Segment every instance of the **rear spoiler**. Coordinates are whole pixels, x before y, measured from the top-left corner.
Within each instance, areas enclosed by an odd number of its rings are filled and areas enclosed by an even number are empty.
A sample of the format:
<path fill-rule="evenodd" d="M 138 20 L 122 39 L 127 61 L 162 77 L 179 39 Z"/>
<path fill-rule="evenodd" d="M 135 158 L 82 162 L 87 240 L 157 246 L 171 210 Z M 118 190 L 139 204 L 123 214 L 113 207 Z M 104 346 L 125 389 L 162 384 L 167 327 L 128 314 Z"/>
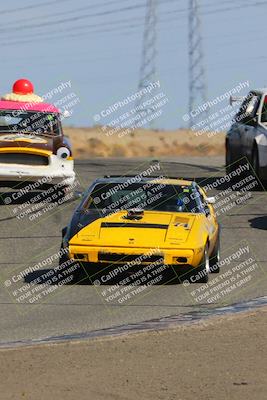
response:
<path fill-rule="evenodd" d="M 233 96 L 231 95 L 229 99 L 230 104 L 232 107 L 233 103 L 238 102 L 240 103 L 241 102 L 245 99 L 245 97 L 239 96 Z"/>

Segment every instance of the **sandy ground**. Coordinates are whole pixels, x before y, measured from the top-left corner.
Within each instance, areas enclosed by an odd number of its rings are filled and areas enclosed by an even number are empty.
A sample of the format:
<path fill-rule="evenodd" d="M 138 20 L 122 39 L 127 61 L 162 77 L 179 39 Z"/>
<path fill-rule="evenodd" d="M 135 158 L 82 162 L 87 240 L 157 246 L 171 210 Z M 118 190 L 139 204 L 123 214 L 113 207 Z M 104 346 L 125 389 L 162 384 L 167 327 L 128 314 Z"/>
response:
<path fill-rule="evenodd" d="M 91 157 L 161 157 L 183 155 L 200 156 L 213 155 L 220 155 L 224 154 L 224 143 L 225 133 L 210 133 L 210 137 L 206 134 L 198 135 L 194 132 L 187 130 L 163 131 L 144 129 L 131 132 L 121 137 L 125 131 L 116 132 L 111 135 L 107 135 L 108 131 L 104 132 L 102 127 L 84 128 L 75 128 L 68 127 L 64 128 L 65 134 L 70 138 L 73 148 L 74 157 L 84 159 Z"/>
<path fill-rule="evenodd" d="M 208 322 L 159 332 L 143 333 L 113 338 L 98 339 L 54 345 L 45 345 L 0 351 L 0 398 L 4 400 L 13 399 L 23 399 L 106 400 L 166 399 L 193 400 L 222 400 L 231 399 L 262 400 L 266 399 L 267 385 L 267 345 L 267 307 L 254 312 L 212 319 Z"/>

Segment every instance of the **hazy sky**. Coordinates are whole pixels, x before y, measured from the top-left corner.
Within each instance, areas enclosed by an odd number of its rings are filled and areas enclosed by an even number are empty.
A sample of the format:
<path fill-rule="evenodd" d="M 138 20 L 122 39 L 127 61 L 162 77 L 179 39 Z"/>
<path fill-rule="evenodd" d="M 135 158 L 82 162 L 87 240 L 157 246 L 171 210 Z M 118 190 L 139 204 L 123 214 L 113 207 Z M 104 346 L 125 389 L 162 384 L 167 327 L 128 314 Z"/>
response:
<path fill-rule="evenodd" d="M 9 92 L 13 81 L 21 77 L 26 77 L 33 81 L 37 94 L 43 94 L 57 86 L 62 81 L 72 81 L 72 89 L 80 99 L 80 104 L 75 106 L 73 117 L 67 122 L 74 125 L 94 125 L 93 116 L 116 101 L 133 94 L 137 89 L 140 65 L 146 0 L 23 0 L 11 0 L 7 2 L 1 2 L 0 11 L 0 41 L 2 49 L 0 93 Z M 251 87 L 267 87 L 265 66 L 267 61 L 265 28 L 266 24 L 267 0 L 199 0 L 202 19 L 202 27 L 206 74 L 208 87 L 208 97 L 212 99 L 235 86 L 241 81 L 249 80 Z M 169 100 L 162 115 L 155 123 L 156 128 L 173 128 L 185 126 L 182 116 L 187 110 L 188 100 L 188 6 L 189 0 L 158 0 L 158 50 L 157 69 L 162 88 Z"/>

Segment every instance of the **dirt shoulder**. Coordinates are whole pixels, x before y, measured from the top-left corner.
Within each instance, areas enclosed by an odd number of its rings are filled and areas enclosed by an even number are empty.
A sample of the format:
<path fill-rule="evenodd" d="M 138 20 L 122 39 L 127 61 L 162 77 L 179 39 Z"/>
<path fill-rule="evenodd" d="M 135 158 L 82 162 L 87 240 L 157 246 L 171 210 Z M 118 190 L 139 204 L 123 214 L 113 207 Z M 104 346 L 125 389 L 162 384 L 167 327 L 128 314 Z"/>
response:
<path fill-rule="evenodd" d="M 262 400 L 266 399 L 267 385 L 267 348 L 266 344 L 267 334 L 267 307 L 251 313 L 213 319 L 203 324 L 184 326 L 169 330 L 158 332 L 143 333 L 122 337 L 98 339 L 54 345 L 48 345 L 0 351 L 0 369 L 1 373 L 0 390 L 2 400 L 17 399 L 43 400 L 48 399 L 80 400 L 149 399 L 212 400 L 231 399 Z"/>
<path fill-rule="evenodd" d="M 105 158 L 112 157 L 157 157 L 180 156 L 189 154 L 193 156 L 211 156 L 224 154 L 224 149 L 225 133 L 213 133 L 198 135 L 190 130 L 180 129 L 173 131 L 164 131 L 145 129 L 136 130 L 123 136 L 124 131 L 119 131 L 109 136 L 109 131 L 103 131 L 103 127 L 83 128 L 78 128 L 64 127 L 65 134 L 69 136 L 72 143 L 74 158 L 85 159 L 95 157 L 101 157 Z"/>

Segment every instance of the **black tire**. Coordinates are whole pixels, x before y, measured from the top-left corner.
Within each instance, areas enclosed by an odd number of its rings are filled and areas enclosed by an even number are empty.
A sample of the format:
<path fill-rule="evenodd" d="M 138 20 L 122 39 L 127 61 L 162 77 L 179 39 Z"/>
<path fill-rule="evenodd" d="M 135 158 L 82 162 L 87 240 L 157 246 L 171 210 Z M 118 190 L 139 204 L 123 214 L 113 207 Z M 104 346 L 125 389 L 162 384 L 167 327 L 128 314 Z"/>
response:
<path fill-rule="evenodd" d="M 199 281 L 201 283 L 208 283 L 209 279 L 210 266 L 209 262 L 208 245 L 206 244 L 202 260 L 201 261 L 199 268 L 198 266 L 199 271 L 203 275 Z"/>
<path fill-rule="evenodd" d="M 252 164 L 253 172 L 256 178 L 259 178 L 259 158 L 258 149 L 256 144 L 255 143 L 253 149 L 252 153 L 251 164 Z"/>
<path fill-rule="evenodd" d="M 64 252 L 63 244 L 62 242 L 60 248 L 60 252 L 59 265 L 60 265 L 70 260 L 69 259 L 69 258 L 67 254 L 65 253 Z"/>
<path fill-rule="evenodd" d="M 226 171 L 227 176 L 230 172 L 231 173 L 232 169 L 231 165 L 232 163 L 232 156 L 229 144 L 227 142 L 226 147 L 225 161 L 226 167 L 225 165 Z"/>
<path fill-rule="evenodd" d="M 210 258 L 210 273 L 219 273 L 220 271 L 219 260 L 220 262 L 220 241 L 219 236 L 218 236 L 216 244 L 212 254 Z"/>
<path fill-rule="evenodd" d="M 64 253 L 63 240 L 67 230 L 67 227 L 64 227 L 61 232 L 62 236 L 62 240 L 60 248 L 59 266 L 62 266 L 62 268 L 67 268 L 73 266 L 71 265 L 79 264 L 79 266 L 73 273 L 73 282 L 74 284 L 85 280 L 86 276 L 86 274 L 85 270 L 82 265 L 82 262 L 77 261 L 69 258 L 69 254 L 65 252 Z M 65 266 L 61 264 L 65 264 L 66 262 L 66 266 Z"/>
<path fill-rule="evenodd" d="M 253 149 L 251 159 L 251 163 L 252 169 L 251 167 L 251 172 L 254 176 L 257 182 L 257 185 L 252 188 L 252 191 L 262 191 L 266 185 L 266 180 L 262 178 L 262 176 L 259 161 L 259 156 L 257 144 L 255 143 L 253 147 Z"/>
<path fill-rule="evenodd" d="M 68 254 L 62 251 L 64 250 L 63 243 L 61 243 L 60 251 L 59 266 L 58 272 L 58 276 L 62 276 L 63 274 L 63 270 L 64 272 L 66 271 L 74 264 L 74 260 L 71 260 L 68 255 Z M 72 284 L 76 283 L 76 274 L 75 271 L 72 275 L 72 280 L 67 284 Z"/>
<path fill-rule="evenodd" d="M 209 277 L 209 269 L 210 271 L 209 263 L 208 244 L 206 244 L 203 256 L 201 262 L 200 262 L 198 267 L 194 269 L 191 273 L 190 272 L 191 280 L 189 276 L 189 282 L 193 283 L 208 283 Z M 192 278 L 193 276 L 194 278 L 193 280 Z"/>

